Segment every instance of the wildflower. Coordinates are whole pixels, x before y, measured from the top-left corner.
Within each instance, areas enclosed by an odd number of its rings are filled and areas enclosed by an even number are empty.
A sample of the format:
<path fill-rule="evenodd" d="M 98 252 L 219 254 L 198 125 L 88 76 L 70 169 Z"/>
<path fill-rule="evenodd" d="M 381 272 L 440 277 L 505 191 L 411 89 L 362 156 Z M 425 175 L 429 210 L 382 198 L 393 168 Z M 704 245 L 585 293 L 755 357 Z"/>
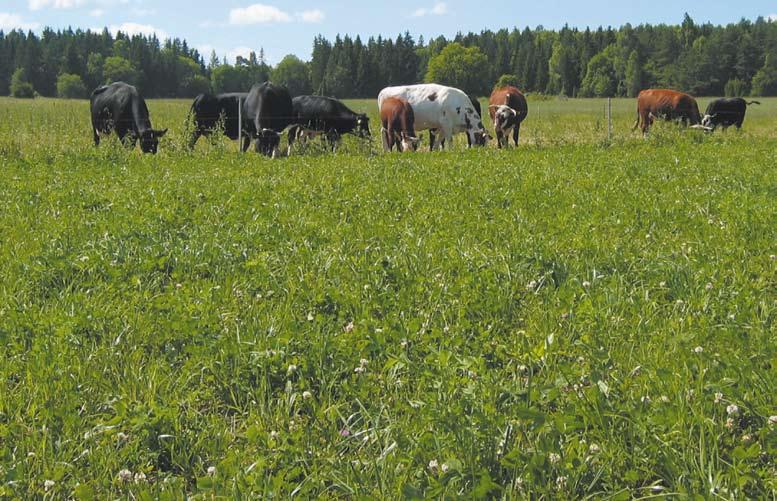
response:
<path fill-rule="evenodd" d="M 596 444 L 591 444 L 589 447 L 589 453 L 593 455 L 597 454 L 601 451 L 600 447 Z"/>
<path fill-rule="evenodd" d="M 735 422 L 733 418 L 729 417 L 726 421 L 725 426 L 729 431 L 733 431 L 733 430 L 735 427 Z"/>
<path fill-rule="evenodd" d="M 533 280 L 527 285 L 527 290 L 531 291 L 532 290 L 536 289 L 537 285 L 537 281 Z"/>
<path fill-rule="evenodd" d="M 665 404 L 670 402 L 670 398 L 665 395 L 662 395 L 659 399 L 660 402 Z"/>
<path fill-rule="evenodd" d="M 179 288 L 183 287 L 183 284 L 175 284 L 175 288 L 177 289 L 181 289 Z"/>
<path fill-rule="evenodd" d="M 641 402 L 646 405 L 649 405 L 651 402 L 651 398 L 648 396 L 644 396 L 641 398 Z"/>
<path fill-rule="evenodd" d="M 743 443 L 743 444 L 748 445 L 752 443 L 753 442 L 753 438 L 752 435 L 748 434 L 744 434 L 741 439 Z"/>
<path fill-rule="evenodd" d="M 588 281 L 584 281 L 583 280 L 582 285 L 585 288 L 589 288 L 591 285 L 592 284 Z"/>
<path fill-rule="evenodd" d="M 728 319 L 734 321 L 736 317 L 734 313 L 728 315 Z"/>
<path fill-rule="evenodd" d="M 439 465 L 438 461 L 435 459 L 431 459 L 428 465 L 429 470 L 435 473 L 437 472 Z"/>
<path fill-rule="evenodd" d="M 722 400 L 724 395 L 720 392 L 716 392 L 715 395 L 714 402 L 715 404 L 719 404 Z"/>
<path fill-rule="evenodd" d="M 211 477 L 215 476 L 217 472 L 216 467 L 214 466 L 209 466 L 207 470 L 207 475 Z"/>
<path fill-rule="evenodd" d="M 123 442 L 129 439 L 128 435 L 123 432 L 119 432 L 116 436 L 117 440 Z"/>
<path fill-rule="evenodd" d="M 309 391 L 304 391 L 302 394 L 302 396 L 304 400 L 308 400 L 312 399 L 313 396 L 311 392 Z"/>
<path fill-rule="evenodd" d="M 344 327 L 344 331 L 347 333 L 349 333 L 353 331 L 355 326 L 353 321 L 351 321 Z"/>
<path fill-rule="evenodd" d="M 557 464 L 561 461 L 561 457 L 559 454 L 555 453 L 550 453 L 549 458 L 551 464 Z"/>
<path fill-rule="evenodd" d="M 291 375 L 295 373 L 296 372 L 298 368 L 296 365 L 292 364 L 288 366 L 287 371 L 287 375 Z"/>
<path fill-rule="evenodd" d="M 362 374 L 366 372 L 366 370 L 365 368 L 360 366 L 361 367 L 357 367 L 354 369 L 354 373 L 358 374 Z"/>
<path fill-rule="evenodd" d="M 274 440 L 279 438 L 279 434 L 278 432 L 273 430 L 273 431 L 270 432 L 270 435 L 271 439 L 275 439 Z"/>
<path fill-rule="evenodd" d="M 698 346 L 693 349 L 694 353 L 699 354 L 703 353 L 704 349 L 702 346 Z"/>
<path fill-rule="evenodd" d="M 46 480 L 44 483 L 44 489 L 47 491 L 54 487 L 55 485 L 55 481 L 51 480 Z"/>
<path fill-rule="evenodd" d="M 369 365 L 369 360 L 364 358 L 363 358 L 361 359 L 360 360 L 360 366 L 363 367 L 367 367 L 368 363 Z"/>
<path fill-rule="evenodd" d="M 713 284 L 711 283 L 707 283 L 705 287 L 706 290 L 708 291 L 713 289 Z"/>
<path fill-rule="evenodd" d="M 677 305 L 679 306 L 683 306 L 685 304 L 683 300 L 682 299 L 678 299 L 676 302 Z"/>
<path fill-rule="evenodd" d="M 341 437 L 348 437 L 352 434 L 351 433 L 349 429 L 345 428 L 341 430 L 340 431 L 339 433 Z"/>
<path fill-rule="evenodd" d="M 731 416 L 737 416 L 739 413 L 739 409 L 737 405 L 733 404 L 732 404 L 728 406 L 727 406 L 726 410 L 728 415 Z"/>
<path fill-rule="evenodd" d="M 313 312 L 309 312 L 307 315 L 307 320 L 310 322 L 314 321 L 314 317 L 315 319 Z"/>
<path fill-rule="evenodd" d="M 659 287 L 664 288 L 666 287 L 667 283 L 665 281 L 662 281 L 659 283 Z"/>
<path fill-rule="evenodd" d="M 402 340 L 400 344 L 401 347 L 403 348 L 407 348 L 408 344 L 409 344 L 407 340 Z"/>
<path fill-rule="evenodd" d="M 144 483 L 147 479 L 147 475 L 143 472 L 139 472 L 134 475 L 134 479 L 135 483 Z"/>
<path fill-rule="evenodd" d="M 562 490 L 566 488 L 567 482 L 567 477 L 565 476 L 558 476 L 556 480 L 556 486 L 558 490 Z"/>
<path fill-rule="evenodd" d="M 440 468 L 443 474 L 448 472 L 449 470 L 449 466 L 445 463 L 443 463 Z"/>
<path fill-rule="evenodd" d="M 131 471 L 127 469 L 122 469 L 118 474 L 118 480 L 122 482 L 128 482 L 132 480 L 133 476 Z"/>
<path fill-rule="evenodd" d="M 777 260 L 777 255 L 770 255 L 770 259 L 774 261 L 775 260 Z"/>
<path fill-rule="evenodd" d="M 768 422 L 769 427 L 772 427 L 777 426 L 777 415 L 774 415 L 769 417 Z"/>

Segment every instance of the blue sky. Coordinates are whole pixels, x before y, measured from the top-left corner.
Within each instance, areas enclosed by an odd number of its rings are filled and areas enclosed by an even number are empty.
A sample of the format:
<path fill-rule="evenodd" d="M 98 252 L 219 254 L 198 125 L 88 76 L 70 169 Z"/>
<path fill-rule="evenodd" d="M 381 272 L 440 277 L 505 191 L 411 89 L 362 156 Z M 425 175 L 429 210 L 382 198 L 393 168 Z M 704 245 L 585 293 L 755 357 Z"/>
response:
<path fill-rule="evenodd" d="M 626 23 L 680 23 L 686 10 L 697 22 L 724 24 L 744 18 L 752 20 L 759 16 L 777 18 L 777 1 L 753 0 L 737 2 L 715 0 L 682 2 L 659 0 L 648 2 L 613 2 L 609 0 L 545 0 L 539 3 L 513 0 L 490 0 L 481 2 L 469 0 L 395 0 L 391 2 L 373 2 L 362 0 L 297 0 L 293 1 L 251 0 L 196 1 L 192 0 L 0 0 L 0 29 L 7 30 L 15 28 L 40 30 L 43 26 L 118 29 L 128 32 L 157 32 L 161 37 L 174 36 L 184 38 L 208 57 L 211 49 L 231 60 L 237 55 L 263 47 L 269 62 L 273 65 L 289 52 L 308 60 L 313 37 L 320 33 L 332 39 L 338 33 L 360 34 L 363 39 L 379 34 L 393 36 L 406 30 L 416 37 L 451 36 L 458 32 L 543 25 L 548 28 L 557 28 L 567 24 L 578 27 L 619 26 Z"/>

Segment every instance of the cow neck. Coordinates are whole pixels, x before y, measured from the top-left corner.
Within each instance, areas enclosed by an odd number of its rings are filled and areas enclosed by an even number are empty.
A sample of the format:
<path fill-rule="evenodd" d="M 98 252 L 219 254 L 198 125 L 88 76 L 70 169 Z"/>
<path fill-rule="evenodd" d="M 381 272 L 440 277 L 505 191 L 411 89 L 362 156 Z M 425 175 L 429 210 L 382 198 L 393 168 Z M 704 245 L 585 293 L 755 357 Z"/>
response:
<path fill-rule="evenodd" d="M 142 101 L 139 97 L 135 97 L 132 101 L 132 112 L 135 129 L 137 134 L 141 135 L 152 128 L 148 115 L 147 107 L 141 105 Z"/>

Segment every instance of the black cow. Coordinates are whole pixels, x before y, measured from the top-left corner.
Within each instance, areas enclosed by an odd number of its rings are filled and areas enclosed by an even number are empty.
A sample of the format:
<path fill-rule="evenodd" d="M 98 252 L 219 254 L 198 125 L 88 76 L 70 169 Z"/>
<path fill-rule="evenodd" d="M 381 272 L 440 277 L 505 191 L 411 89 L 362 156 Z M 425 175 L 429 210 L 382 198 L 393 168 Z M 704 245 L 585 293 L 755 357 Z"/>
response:
<path fill-rule="evenodd" d="M 251 127 L 251 132 L 256 139 L 255 151 L 274 158 L 278 156 L 281 133 L 293 122 L 292 100 L 288 91 L 285 87 L 268 82 L 260 84 L 254 84 L 247 96 L 243 108 L 243 125 Z"/>
<path fill-rule="evenodd" d="M 707 107 L 705 115 L 702 119 L 702 126 L 711 128 L 714 131 L 716 127 L 721 126 L 724 130 L 733 125 L 740 129 L 744 121 L 748 105 L 756 104 L 760 105 L 760 102 L 756 101 L 747 102 L 744 98 L 721 98 L 712 101 Z"/>
<path fill-rule="evenodd" d="M 200 136 L 209 136 L 223 117 L 224 123 L 224 135 L 233 140 L 237 140 L 239 132 L 238 122 L 239 118 L 239 107 L 249 94 L 245 93 L 227 93 L 218 95 L 202 94 L 196 97 L 191 107 L 190 114 L 194 128 L 189 144 L 190 148 L 194 147 Z M 242 151 L 246 151 L 250 143 L 253 132 L 252 124 L 245 124 L 242 131 L 243 137 Z"/>
<path fill-rule="evenodd" d="M 145 153 L 157 153 L 159 139 L 165 135 L 168 130 L 153 130 L 150 120 L 148 109 L 144 100 L 139 94 L 134 86 L 121 82 L 116 82 L 111 84 L 97 88 L 93 92 L 90 99 L 92 123 L 95 145 L 100 146 L 100 136 L 109 134 L 114 131 L 122 142 L 134 147 L 140 138 L 141 150 Z"/>
<path fill-rule="evenodd" d="M 474 108 L 478 115 L 482 117 L 482 109 L 481 104 L 479 100 L 476 96 L 472 95 L 468 95 L 468 99 L 469 98 Z M 489 138 L 488 134 L 475 137 L 475 145 L 480 146 L 485 146 L 486 142 Z M 436 140 L 435 134 L 437 130 L 431 129 L 430 132 L 430 150 L 433 151 Z M 473 146 L 471 138 L 467 134 L 468 146 Z"/>
<path fill-rule="evenodd" d="M 307 95 L 295 97 L 292 101 L 294 116 L 294 125 L 289 133 L 289 149 L 291 149 L 294 140 L 310 134 L 324 134 L 334 151 L 343 134 L 353 134 L 361 138 L 369 138 L 371 134 L 369 128 L 369 119 L 366 114 L 357 114 L 340 101 L 329 97 Z"/>

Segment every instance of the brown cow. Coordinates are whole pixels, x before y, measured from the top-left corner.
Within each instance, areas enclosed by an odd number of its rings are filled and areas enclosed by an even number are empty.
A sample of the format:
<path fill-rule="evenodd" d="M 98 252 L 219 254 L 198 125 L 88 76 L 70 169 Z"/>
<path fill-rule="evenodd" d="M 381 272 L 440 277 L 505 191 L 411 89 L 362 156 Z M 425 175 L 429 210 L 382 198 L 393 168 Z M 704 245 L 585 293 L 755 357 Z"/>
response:
<path fill-rule="evenodd" d="M 701 128 L 701 117 L 696 100 L 690 95 L 672 90 L 660 89 L 649 89 L 641 91 L 638 97 L 638 117 L 633 129 L 641 126 L 643 134 L 647 133 L 654 119 L 661 118 L 668 121 L 673 120 L 680 120 L 685 126 L 689 124 L 697 128 Z"/>
<path fill-rule="evenodd" d="M 413 150 L 417 150 L 420 139 L 416 137 L 414 129 L 414 113 L 412 108 L 408 101 L 402 98 L 394 97 L 388 97 L 382 102 L 380 110 L 382 129 L 383 144 L 386 151 L 392 151 L 395 145 L 396 145 L 399 152 Z"/>
<path fill-rule="evenodd" d="M 489 99 L 489 113 L 495 128 L 498 147 L 508 146 L 509 142 L 509 135 L 511 128 L 515 146 L 518 145 L 521 124 L 528 114 L 528 105 L 525 97 L 516 87 L 510 86 L 506 86 L 494 90 Z"/>

